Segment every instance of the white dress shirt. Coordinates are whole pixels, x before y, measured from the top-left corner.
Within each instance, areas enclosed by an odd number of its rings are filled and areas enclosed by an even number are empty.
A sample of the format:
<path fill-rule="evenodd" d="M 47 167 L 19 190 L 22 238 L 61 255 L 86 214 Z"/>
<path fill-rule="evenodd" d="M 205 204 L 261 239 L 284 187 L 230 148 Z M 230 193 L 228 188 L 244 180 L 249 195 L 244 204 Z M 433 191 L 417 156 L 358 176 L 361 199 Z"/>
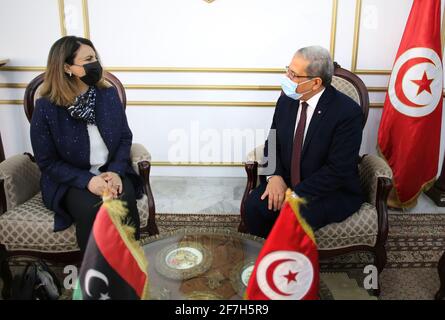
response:
<path fill-rule="evenodd" d="M 104 142 L 96 125 L 87 124 L 87 127 L 89 136 L 90 144 L 90 163 L 91 167 L 89 171 L 93 174 L 98 175 L 102 173 L 98 169 L 105 164 L 107 160 L 109 152 Z"/>
<path fill-rule="evenodd" d="M 303 145 L 304 143 L 305 137 L 313 115 L 315 111 L 317 105 L 321 96 L 325 90 L 325 88 L 323 88 L 320 92 L 316 94 L 306 101 L 308 105 L 306 115 L 307 115 L 306 119 L 305 132 L 304 130 Z M 300 104 L 295 124 L 294 133 L 294 139 L 296 131 L 300 118 L 302 107 L 302 100 L 300 100 Z M 267 181 L 268 181 L 271 176 L 267 176 Z"/>

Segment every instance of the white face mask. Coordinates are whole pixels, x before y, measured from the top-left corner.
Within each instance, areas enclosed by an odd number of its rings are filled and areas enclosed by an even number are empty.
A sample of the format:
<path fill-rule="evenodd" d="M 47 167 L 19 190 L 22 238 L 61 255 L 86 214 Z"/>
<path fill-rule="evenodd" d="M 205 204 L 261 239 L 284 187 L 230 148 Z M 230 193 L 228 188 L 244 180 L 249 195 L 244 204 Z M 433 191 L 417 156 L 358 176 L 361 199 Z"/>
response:
<path fill-rule="evenodd" d="M 309 90 L 303 93 L 297 93 L 296 91 L 299 85 L 300 85 L 312 80 L 312 79 L 299 83 L 299 84 L 294 82 L 286 76 L 284 76 L 281 82 L 281 86 L 284 93 L 289 97 L 295 100 L 299 100 L 303 95 L 313 90 Z"/>

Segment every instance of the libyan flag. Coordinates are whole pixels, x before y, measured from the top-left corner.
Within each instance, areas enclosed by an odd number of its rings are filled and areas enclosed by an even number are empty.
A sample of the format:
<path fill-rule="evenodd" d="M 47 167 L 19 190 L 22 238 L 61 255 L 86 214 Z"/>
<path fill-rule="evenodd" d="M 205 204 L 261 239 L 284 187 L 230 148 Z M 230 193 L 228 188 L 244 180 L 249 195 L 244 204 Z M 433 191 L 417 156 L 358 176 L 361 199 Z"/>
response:
<path fill-rule="evenodd" d="M 256 262 L 246 290 L 245 298 L 251 300 L 313 300 L 318 299 L 319 277 L 318 252 L 313 232 L 310 227 L 301 216 L 299 212 L 299 205 L 305 201 L 288 189 L 286 193 L 286 200 L 276 221 L 260 252 Z"/>
<path fill-rule="evenodd" d="M 122 221 L 127 212 L 123 202 L 118 200 L 107 200 L 101 207 L 96 217 L 82 263 L 78 280 L 73 296 L 73 300 L 124 300 L 147 299 L 148 290 L 147 261 L 140 245 L 134 238 L 134 228 L 124 225 Z"/>

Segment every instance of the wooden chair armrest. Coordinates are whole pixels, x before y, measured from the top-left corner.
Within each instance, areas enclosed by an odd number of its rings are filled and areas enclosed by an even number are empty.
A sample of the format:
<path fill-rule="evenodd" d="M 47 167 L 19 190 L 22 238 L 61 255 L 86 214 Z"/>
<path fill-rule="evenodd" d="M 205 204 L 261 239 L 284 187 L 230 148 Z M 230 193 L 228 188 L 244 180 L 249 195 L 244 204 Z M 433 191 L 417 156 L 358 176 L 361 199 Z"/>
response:
<path fill-rule="evenodd" d="M 138 163 L 138 170 L 143 181 L 144 192 L 147 196 L 148 200 L 149 215 L 147 223 L 148 232 L 150 236 L 153 235 L 159 234 L 155 219 L 155 213 L 156 215 L 155 207 L 155 203 L 150 183 L 150 177 L 151 165 L 150 161 L 143 160 Z"/>

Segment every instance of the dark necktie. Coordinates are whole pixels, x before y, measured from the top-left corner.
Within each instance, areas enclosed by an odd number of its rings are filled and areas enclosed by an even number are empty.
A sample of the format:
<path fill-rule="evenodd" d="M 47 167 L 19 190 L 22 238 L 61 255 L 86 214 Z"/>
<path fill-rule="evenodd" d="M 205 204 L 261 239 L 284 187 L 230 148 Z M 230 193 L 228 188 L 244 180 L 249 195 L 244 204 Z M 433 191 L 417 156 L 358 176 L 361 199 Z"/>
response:
<path fill-rule="evenodd" d="M 307 115 L 307 110 L 308 104 L 305 102 L 301 102 L 301 112 L 294 139 L 292 152 L 291 169 L 291 179 L 292 187 L 296 186 L 301 181 L 300 172 L 300 168 L 301 156 L 303 144 Z"/>

